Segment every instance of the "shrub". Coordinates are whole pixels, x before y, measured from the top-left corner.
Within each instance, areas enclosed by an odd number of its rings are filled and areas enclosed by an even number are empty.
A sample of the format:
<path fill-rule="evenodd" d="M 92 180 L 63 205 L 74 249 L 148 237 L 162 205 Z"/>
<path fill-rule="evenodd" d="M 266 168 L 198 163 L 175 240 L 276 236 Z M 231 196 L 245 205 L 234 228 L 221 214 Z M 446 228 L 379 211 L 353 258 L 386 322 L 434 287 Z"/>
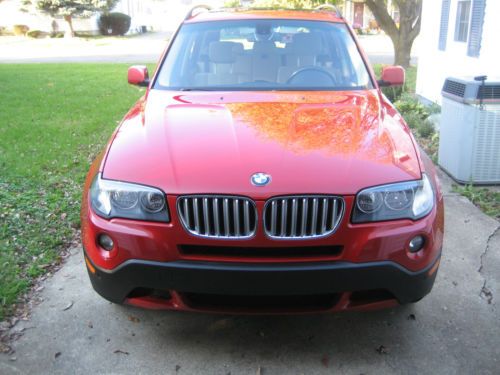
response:
<path fill-rule="evenodd" d="M 423 105 L 413 94 L 403 93 L 400 97 L 395 103 L 395 105 L 399 112 L 403 115 L 410 113 L 416 114 L 423 120 L 427 119 L 430 114 L 429 108 Z"/>
<path fill-rule="evenodd" d="M 47 36 L 48 34 L 48 33 L 43 31 L 37 30 L 30 30 L 32 31 L 28 31 L 26 35 L 31 38 L 35 38 L 35 39 L 39 38 L 43 38 Z"/>
<path fill-rule="evenodd" d="M 98 26 L 99 30 L 102 35 L 123 35 L 128 32 L 131 24 L 131 17 L 127 15 L 122 13 L 114 12 L 115 13 L 101 14 L 98 20 Z"/>
<path fill-rule="evenodd" d="M 29 27 L 26 25 L 14 25 L 13 28 L 14 35 L 19 36 L 25 36 L 29 30 Z"/>
<path fill-rule="evenodd" d="M 425 138 L 429 138 L 433 135 L 435 131 L 434 126 L 432 122 L 426 119 L 426 120 L 421 121 L 417 126 L 417 132 L 420 137 Z"/>
<path fill-rule="evenodd" d="M 423 121 L 421 117 L 417 113 L 409 112 L 407 113 L 401 113 L 401 114 L 408 125 L 411 129 L 417 129 L 422 121 Z"/>

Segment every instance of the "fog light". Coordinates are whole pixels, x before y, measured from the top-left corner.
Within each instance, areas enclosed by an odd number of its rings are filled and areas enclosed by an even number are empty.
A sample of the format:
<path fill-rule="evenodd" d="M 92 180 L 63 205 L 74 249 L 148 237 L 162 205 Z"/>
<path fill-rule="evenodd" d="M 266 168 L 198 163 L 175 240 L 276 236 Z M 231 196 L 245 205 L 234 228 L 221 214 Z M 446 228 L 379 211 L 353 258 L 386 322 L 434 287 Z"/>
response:
<path fill-rule="evenodd" d="M 105 234 L 100 234 L 98 237 L 98 243 L 104 250 L 111 251 L 113 248 L 114 247 L 114 243 L 110 236 L 109 236 Z"/>
<path fill-rule="evenodd" d="M 420 236 L 415 236 L 409 243 L 409 248 L 410 252 L 414 253 L 419 251 L 423 248 L 425 243 L 425 239 L 424 237 L 419 235 Z"/>

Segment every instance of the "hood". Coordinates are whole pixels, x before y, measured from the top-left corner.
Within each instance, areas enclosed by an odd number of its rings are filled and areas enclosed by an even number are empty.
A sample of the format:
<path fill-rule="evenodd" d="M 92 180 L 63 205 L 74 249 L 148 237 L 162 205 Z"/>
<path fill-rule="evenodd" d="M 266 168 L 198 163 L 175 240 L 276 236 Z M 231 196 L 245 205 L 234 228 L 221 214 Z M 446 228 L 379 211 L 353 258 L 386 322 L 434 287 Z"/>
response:
<path fill-rule="evenodd" d="M 131 110 L 118 130 L 109 149 L 103 170 L 104 178 L 133 182 L 158 187 L 169 194 L 214 193 L 250 195 L 255 198 L 286 194 L 354 194 L 365 187 L 420 178 L 419 162 L 410 134 L 399 118 L 386 115 L 376 90 L 368 91 L 285 93 L 267 92 L 253 93 L 243 92 L 221 93 L 207 92 L 187 93 L 153 90 Z M 272 176 L 272 182 L 264 187 L 255 187 L 250 182 L 251 175 L 261 171 Z"/>

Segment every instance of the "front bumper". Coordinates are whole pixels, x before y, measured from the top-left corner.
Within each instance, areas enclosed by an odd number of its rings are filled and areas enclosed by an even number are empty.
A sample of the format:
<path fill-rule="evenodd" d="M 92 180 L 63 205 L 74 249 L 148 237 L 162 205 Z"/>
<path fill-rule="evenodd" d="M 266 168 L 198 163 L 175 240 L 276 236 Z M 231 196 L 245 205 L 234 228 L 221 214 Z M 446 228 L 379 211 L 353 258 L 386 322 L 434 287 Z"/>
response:
<path fill-rule="evenodd" d="M 393 297 L 391 302 L 407 303 L 417 301 L 430 292 L 434 283 L 440 258 L 436 258 L 431 264 L 421 271 L 413 272 L 391 261 L 363 263 L 335 262 L 272 264 L 226 263 L 191 261 L 158 262 L 139 260 L 129 260 L 113 270 L 104 270 L 99 268 L 85 255 L 91 281 L 94 288 L 101 296 L 115 303 L 127 302 L 147 307 L 187 310 L 210 310 L 207 305 L 203 307 L 190 304 L 184 296 L 193 294 L 211 296 L 238 296 L 243 299 L 256 297 L 329 295 L 334 297 L 330 306 L 324 306 L 324 310 L 347 309 L 353 306 L 349 297 L 364 291 L 386 291 Z M 159 290 L 165 292 L 169 297 L 163 300 L 150 296 L 157 295 Z M 246 307 L 242 303 L 241 310 L 249 310 L 251 306 Z M 368 305 L 357 300 L 356 306 Z M 142 291 L 143 295 L 136 299 L 138 290 Z"/>

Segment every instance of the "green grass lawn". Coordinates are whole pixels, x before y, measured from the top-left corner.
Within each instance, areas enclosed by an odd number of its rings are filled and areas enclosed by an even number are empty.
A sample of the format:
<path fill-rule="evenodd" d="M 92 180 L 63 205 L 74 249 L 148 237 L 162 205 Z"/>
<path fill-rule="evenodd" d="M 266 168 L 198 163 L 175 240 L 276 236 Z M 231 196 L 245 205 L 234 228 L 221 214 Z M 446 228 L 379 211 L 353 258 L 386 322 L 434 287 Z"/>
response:
<path fill-rule="evenodd" d="M 35 278 L 46 272 L 47 267 L 57 261 L 60 252 L 74 236 L 79 225 L 79 211 L 82 185 L 89 164 L 109 138 L 120 119 L 144 91 L 127 84 L 126 77 L 127 65 L 117 64 L 40 64 L 8 65 L 0 64 L 0 271 L 0 320 L 5 316 L 20 294 L 26 290 Z"/>

